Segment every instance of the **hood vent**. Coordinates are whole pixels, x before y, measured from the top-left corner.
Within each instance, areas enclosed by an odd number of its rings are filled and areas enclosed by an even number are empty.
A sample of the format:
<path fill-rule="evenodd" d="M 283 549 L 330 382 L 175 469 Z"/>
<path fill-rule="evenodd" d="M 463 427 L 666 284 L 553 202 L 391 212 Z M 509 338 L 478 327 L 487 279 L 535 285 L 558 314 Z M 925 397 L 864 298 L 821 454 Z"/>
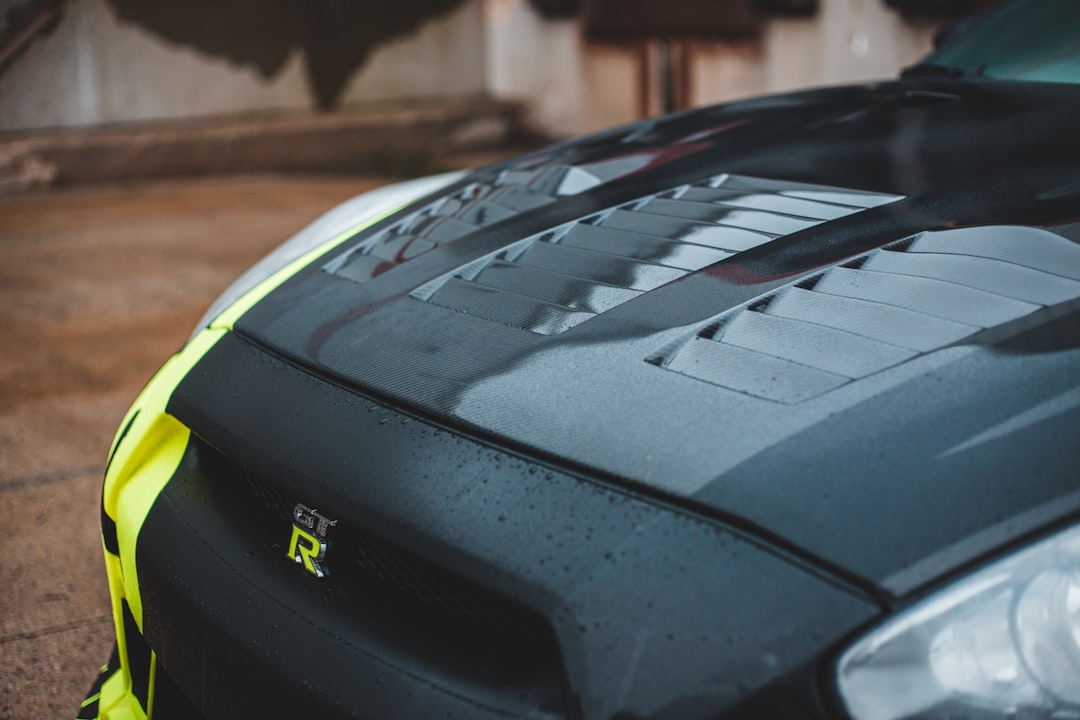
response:
<path fill-rule="evenodd" d="M 899 199 L 893 196 L 725 174 L 642 198 L 518 241 L 418 288 L 412 297 L 460 312 L 544 335 L 556 334 L 653 289 L 749 249 L 801 230 Z"/>
<path fill-rule="evenodd" d="M 440 244 L 454 240 L 481 228 L 535 209 L 552 202 L 559 196 L 572 195 L 600 184 L 603 180 L 583 168 L 563 165 L 549 165 L 534 170 L 513 169 L 502 171 L 491 181 L 474 182 L 449 194 L 436 199 L 375 234 L 364 239 L 326 265 L 324 271 L 355 282 L 365 282 L 400 264 L 435 248 Z"/>
<path fill-rule="evenodd" d="M 1080 298 L 1080 246 L 1051 232 L 1027 228 L 989 227 L 925 233 L 892 244 L 788 286 L 715 318 L 706 328 L 647 361 L 664 368 L 740 392 L 783 403 L 796 403 L 923 354 L 965 341 L 978 332 L 1025 317 L 1041 309 Z"/>

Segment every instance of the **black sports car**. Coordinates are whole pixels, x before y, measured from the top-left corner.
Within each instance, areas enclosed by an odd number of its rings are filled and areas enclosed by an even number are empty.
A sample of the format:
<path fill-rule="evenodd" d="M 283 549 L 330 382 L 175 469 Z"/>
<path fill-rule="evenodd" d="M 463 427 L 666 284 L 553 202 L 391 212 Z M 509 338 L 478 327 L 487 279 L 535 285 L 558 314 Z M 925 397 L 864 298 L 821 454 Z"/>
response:
<path fill-rule="evenodd" d="M 101 718 L 774 718 L 1075 720 L 1080 717 L 1080 85 L 1080 2 L 1028 0 L 998 10 L 894 81 L 763 98 L 655 119 L 556 146 L 494 167 L 403 184 L 353 201 L 316 223 L 245 276 L 137 399 L 115 440 L 102 496 L 103 541 L 116 621 L 117 651 L 82 711 Z"/>

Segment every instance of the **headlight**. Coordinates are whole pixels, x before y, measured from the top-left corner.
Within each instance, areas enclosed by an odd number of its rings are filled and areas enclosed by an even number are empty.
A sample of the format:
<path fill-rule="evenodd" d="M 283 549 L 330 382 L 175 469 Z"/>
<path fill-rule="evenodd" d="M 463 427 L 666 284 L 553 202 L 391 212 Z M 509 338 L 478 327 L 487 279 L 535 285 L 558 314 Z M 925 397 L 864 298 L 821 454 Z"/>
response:
<path fill-rule="evenodd" d="M 250 290 L 285 266 L 352 228 L 356 228 L 422 197 L 448 186 L 465 176 L 466 171 L 441 174 L 386 186 L 355 197 L 327 212 L 270 253 L 243 274 L 218 297 L 201 319 L 194 332 L 198 332 L 207 326 L 223 311 Z"/>
<path fill-rule="evenodd" d="M 854 720 L 1005 720 L 1080 720 L 1080 526 L 1068 529 L 1004 559 L 940 592 L 874 631 L 844 654 L 838 666 L 839 690 Z"/>

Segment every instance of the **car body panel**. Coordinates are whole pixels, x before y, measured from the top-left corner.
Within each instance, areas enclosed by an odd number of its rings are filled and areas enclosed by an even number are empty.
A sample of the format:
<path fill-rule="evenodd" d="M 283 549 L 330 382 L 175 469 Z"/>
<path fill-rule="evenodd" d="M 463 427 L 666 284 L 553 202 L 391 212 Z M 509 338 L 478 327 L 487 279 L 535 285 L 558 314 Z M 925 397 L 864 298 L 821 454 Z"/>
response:
<path fill-rule="evenodd" d="M 118 720 L 144 717 L 153 704 L 157 658 L 142 639 L 142 596 L 139 585 L 136 549 L 148 512 L 177 469 L 190 439 L 190 431 L 166 412 L 166 406 L 177 385 L 216 343 L 227 334 L 236 318 L 335 243 L 332 239 L 324 246 L 296 260 L 245 292 L 240 299 L 214 319 L 213 327 L 201 329 L 152 378 L 129 409 L 113 440 L 106 468 L 101 507 L 102 543 L 118 644 L 109 663 L 104 666 L 79 714 L 80 718 L 111 718 Z M 339 234 L 339 242 L 349 238 L 352 232 Z M 377 222 L 381 216 L 368 220 Z"/>
<path fill-rule="evenodd" d="M 362 283 L 339 277 L 315 262 L 238 322 L 239 333 L 349 386 L 491 439 L 668 496 L 699 502 L 874 583 L 905 591 L 933 579 L 933 573 L 910 571 L 903 582 L 891 578 L 994 527 L 1010 514 L 1052 506 L 1060 519 L 1078 511 L 1073 485 L 1062 471 L 1080 461 L 1067 436 L 1075 425 L 1075 408 L 962 454 L 949 451 L 997 425 L 1074 391 L 1068 381 L 1077 365 L 1076 338 L 1065 332 L 1050 348 L 1007 349 L 1003 337 L 1027 327 L 1002 321 L 996 337 L 971 333 L 926 353 L 910 353 L 836 390 L 779 402 L 668 372 L 647 362 L 734 309 L 890 243 L 935 229 L 988 227 L 984 243 L 1011 231 L 1037 256 L 1043 242 L 1025 239 L 1039 226 L 1056 229 L 1047 244 L 1077 248 L 1077 149 L 1070 139 L 1080 97 L 1075 87 L 1026 83 L 922 80 L 804 93 L 696 111 L 626 129 L 620 137 L 569 144 L 523 164 L 587 165 L 634 153 L 650 153 L 666 160 L 441 245 Z M 537 233 L 666 189 L 712 177 L 719 172 L 903 197 L 772 240 L 661 285 L 555 334 L 539 334 L 417 300 L 418 289 Z M 967 496 L 963 521 L 922 509 L 947 507 Z M 973 541 L 953 562 L 969 561 L 994 546 Z M 1075 321 L 1075 296 L 1046 304 Z M 1018 303 L 1005 287 L 998 295 L 974 302 Z M 1017 539 L 1031 528 L 1014 524 L 1006 536 Z M 1076 267 L 1057 271 L 1070 283 Z M 909 532 L 915 522 L 928 524 L 922 533 Z M 944 233 L 938 244 L 961 243 Z M 904 439 L 886 446 L 877 437 Z M 1033 441 L 1039 452 L 1020 452 Z"/>
<path fill-rule="evenodd" d="M 284 688 L 303 680 L 312 695 L 328 703 L 319 716 L 362 706 L 375 717 L 390 711 L 362 698 L 372 691 L 352 678 L 371 678 L 359 669 L 372 655 L 387 666 L 383 678 L 420 703 L 407 712 L 422 715 L 436 707 L 457 716 L 471 716 L 467 708 L 406 692 L 412 675 L 452 697 L 502 707 L 512 716 L 533 716 L 511 701 L 521 695 L 535 702 L 532 673 L 550 672 L 561 686 L 560 663 L 566 667 L 567 697 L 557 697 L 558 714 L 653 716 L 678 707 L 680 716 L 710 716 L 733 707 L 753 690 L 814 660 L 823 644 L 834 643 L 876 616 L 880 605 L 864 588 L 849 585 L 807 561 L 706 516 L 526 460 L 340 390 L 230 334 L 176 390 L 168 411 L 214 443 L 215 451 L 283 493 L 286 508 L 298 500 L 343 523 L 327 535 L 343 539 L 326 553 L 331 585 L 295 571 L 284 556 L 291 522 L 281 514 L 245 534 L 243 515 L 256 516 L 258 501 L 245 489 L 233 506 L 213 498 L 214 489 L 237 481 L 228 470 L 213 472 L 213 461 L 196 459 L 169 484 L 140 542 L 140 550 L 157 558 L 152 603 L 163 620 L 147 615 L 146 638 L 170 660 L 169 677 L 220 716 L 256 714 L 283 700 L 272 691 L 228 693 L 228 702 L 248 703 L 242 708 L 216 705 L 218 674 L 204 669 L 221 664 L 242 686 Z M 411 612 L 402 600 L 383 606 L 371 599 L 378 584 L 366 579 L 351 596 L 349 521 L 388 544 L 415 549 L 430 563 L 542 616 L 554 632 L 553 668 L 521 670 L 521 677 L 500 678 L 494 668 L 505 668 L 529 646 L 528 656 L 543 656 L 544 643 L 489 650 L 499 661 L 466 658 L 459 641 L 422 628 L 424 619 L 439 618 L 446 631 L 455 617 L 423 603 Z M 260 637 L 260 661 L 246 670 L 221 659 L 248 637 Z M 300 653 L 312 663 L 298 676 L 292 656 L 279 652 L 278 636 L 312 648 Z M 189 595 L 206 599 L 193 622 L 173 604 Z M 281 612 L 311 629 L 312 639 L 289 627 Z M 210 626 L 203 639 L 192 645 L 189 628 Z M 486 634 L 477 629 L 467 635 L 478 648 Z M 218 598 L 223 586 L 235 587 L 235 599 Z M 168 547 L 187 549 L 169 560 Z M 197 527 L 183 523 L 197 511 Z M 500 643 L 515 635 L 499 629 Z"/>

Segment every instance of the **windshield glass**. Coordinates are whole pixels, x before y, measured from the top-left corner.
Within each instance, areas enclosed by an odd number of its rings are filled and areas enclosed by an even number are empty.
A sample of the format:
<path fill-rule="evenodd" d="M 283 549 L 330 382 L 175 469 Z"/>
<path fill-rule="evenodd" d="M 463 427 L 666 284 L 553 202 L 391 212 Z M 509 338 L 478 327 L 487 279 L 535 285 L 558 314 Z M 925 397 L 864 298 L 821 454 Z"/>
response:
<path fill-rule="evenodd" d="M 969 74 L 1006 79 L 1054 82 L 1080 83 L 1080 0 L 1020 0 L 992 14 L 983 21 L 926 58 L 923 63 L 961 69 Z"/>

